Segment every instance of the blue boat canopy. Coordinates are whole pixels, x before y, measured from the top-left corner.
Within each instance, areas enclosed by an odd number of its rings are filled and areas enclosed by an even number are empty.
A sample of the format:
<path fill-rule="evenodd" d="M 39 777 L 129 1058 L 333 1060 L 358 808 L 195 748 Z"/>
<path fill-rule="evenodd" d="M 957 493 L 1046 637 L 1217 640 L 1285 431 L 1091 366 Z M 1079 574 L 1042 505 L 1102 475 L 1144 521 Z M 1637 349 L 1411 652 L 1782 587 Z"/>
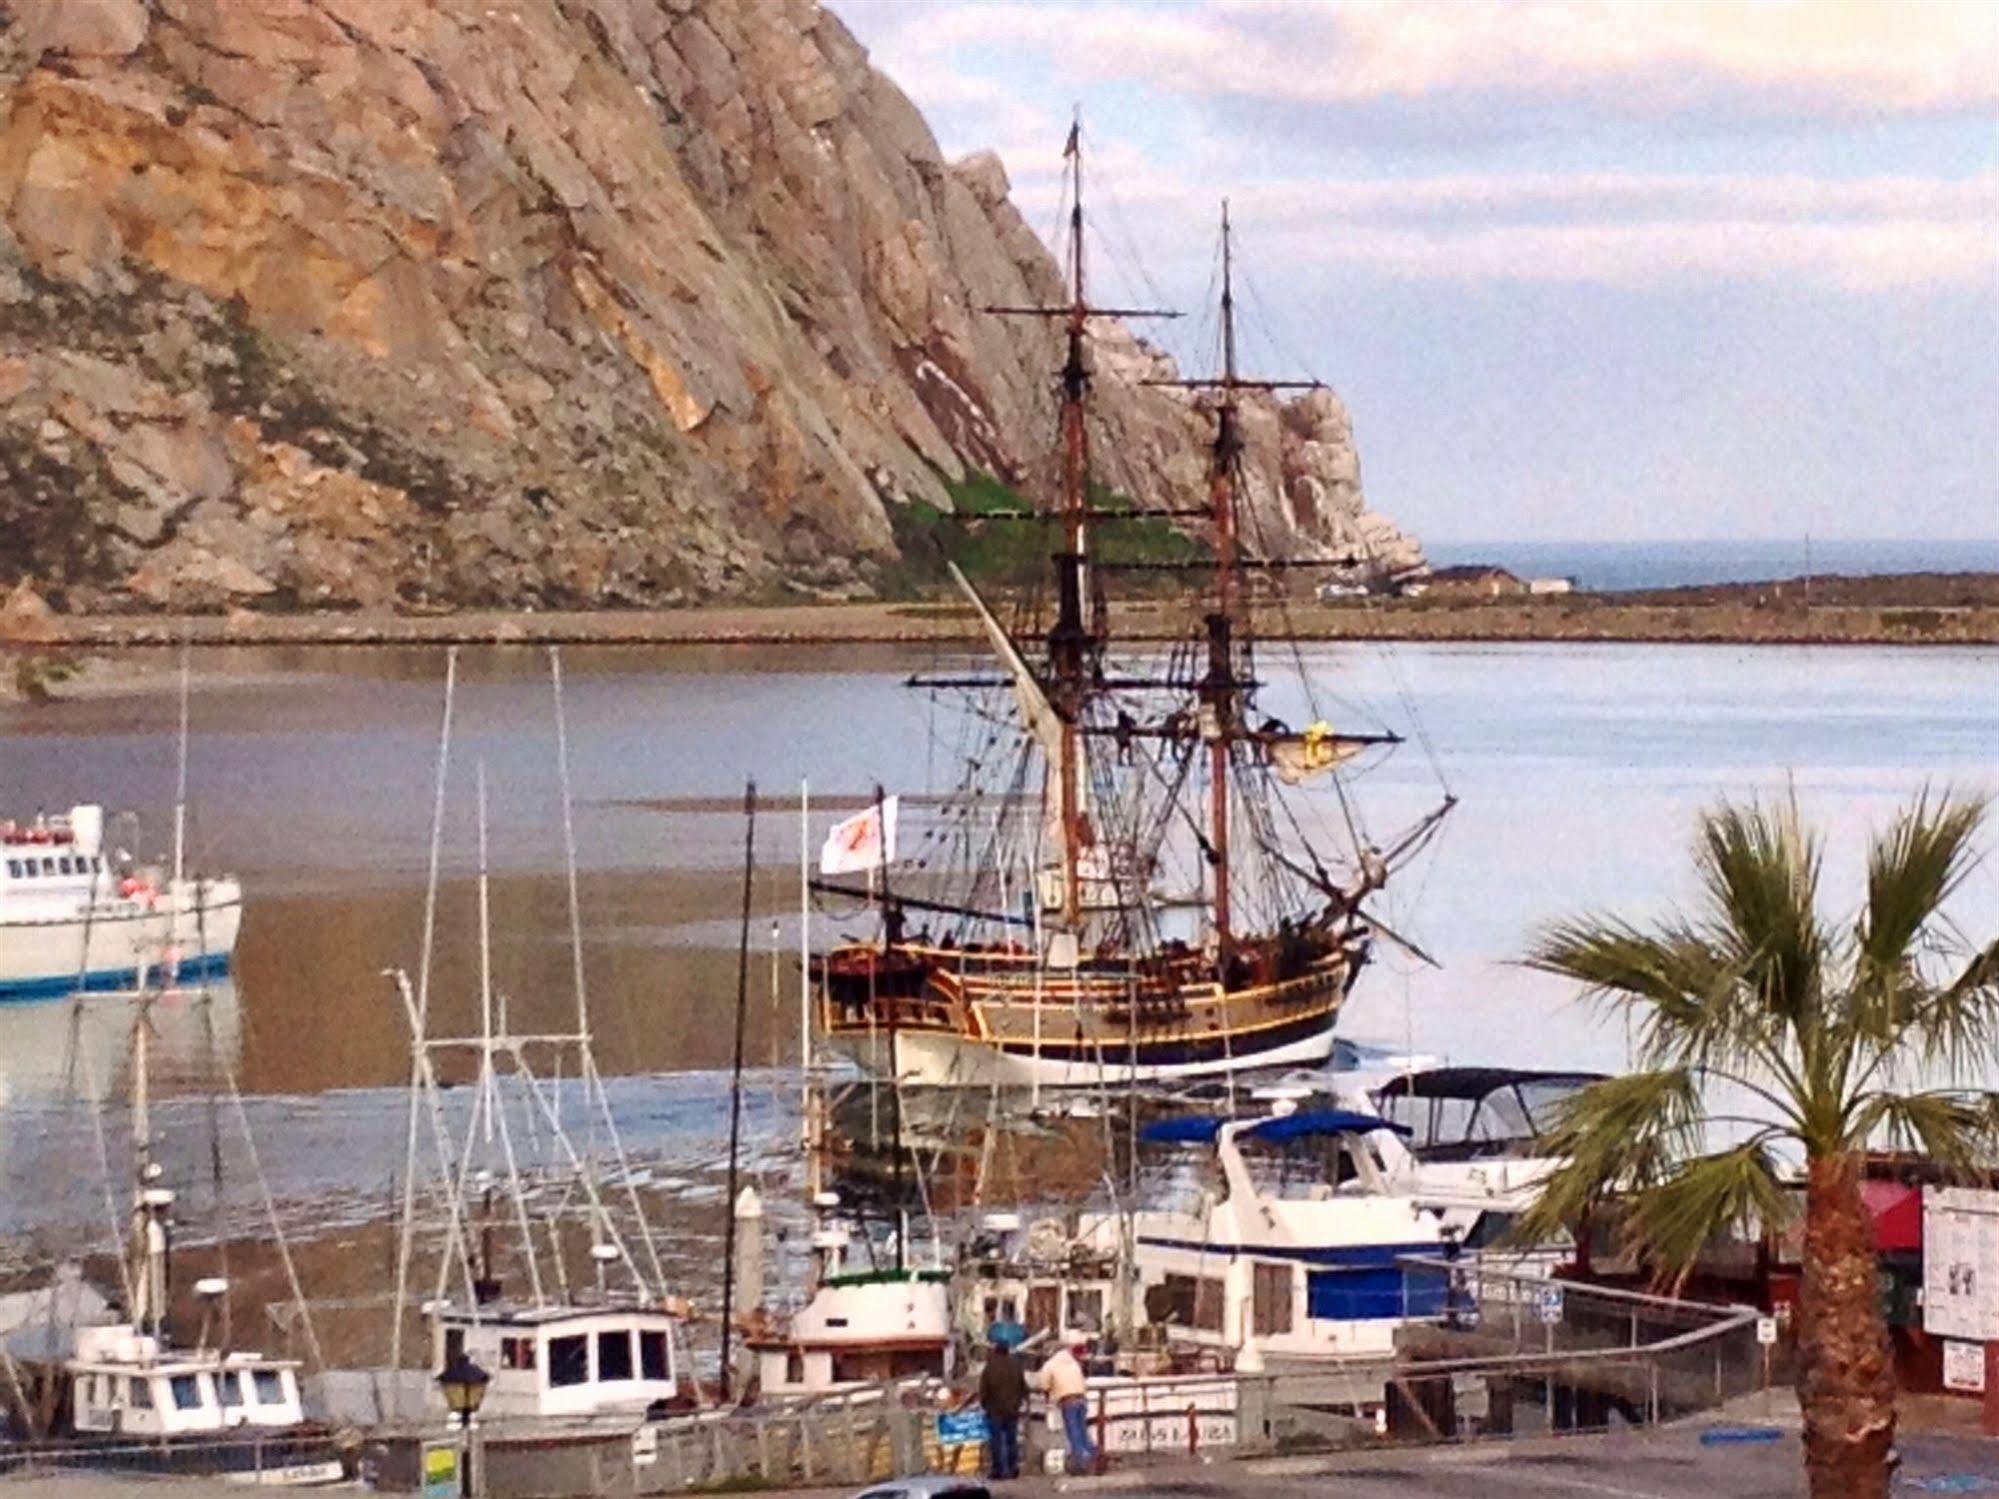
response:
<path fill-rule="evenodd" d="M 1408 1136 L 1409 1128 L 1375 1116 L 1347 1110 L 1316 1110 L 1269 1117 L 1240 1132 L 1237 1138 L 1251 1138 L 1279 1143 L 1310 1136 L 1343 1133 L 1362 1133 L 1382 1129 Z M 1171 1144 L 1213 1143 L 1223 1125 L 1232 1121 L 1223 1116 L 1187 1116 L 1156 1121 L 1143 1127 L 1140 1136 L 1144 1142 Z"/>

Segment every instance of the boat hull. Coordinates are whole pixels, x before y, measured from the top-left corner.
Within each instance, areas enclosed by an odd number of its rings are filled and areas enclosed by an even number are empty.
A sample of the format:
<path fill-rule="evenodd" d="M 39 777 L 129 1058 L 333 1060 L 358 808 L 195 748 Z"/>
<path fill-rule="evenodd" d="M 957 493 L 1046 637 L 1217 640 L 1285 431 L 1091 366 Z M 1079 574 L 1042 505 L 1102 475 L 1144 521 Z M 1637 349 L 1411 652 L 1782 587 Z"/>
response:
<path fill-rule="evenodd" d="M 1264 1044 L 1252 1044 L 1238 1038 L 1138 1043 L 1135 1056 L 1130 1045 L 1085 1046 L 1046 1044 L 1015 1049 L 941 1030 L 833 1034 L 832 1045 L 863 1069 L 917 1087 L 1089 1087 L 1192 1078 L 1281 1066 L 1311 1066 L 1325 1062 L 1333 1051 L 1336 1009 L 1302 1019 L 1295 1027 L 1282 1027 Z"/>
<path fill-rule="evenodd" d="M 58 915 L 0 916 L 0 1003 L 63 996 L 81 989 L 100 990 L 131 986 L 142 977 L 171 981 L 226 970 L 241 925 L 241 891 L 232 880 L 209 883 L 197 905 L 192 885 L 179 888 L 177 901 L 163 897 L 151 906 L 133 899 L 102 903 L 87 917 L 80 911 Z"/>
<path fill-rule="evenodd" d="M 82 1437 L 15 1444 L 0 1441 L 0 1478 L 13 1473 L 102 1472 L 141 1477 L 213 1478 L 236 1484 L 277 1487 L 318 1487 L 344 1483 L 348 1473 L 340 1450 L 330 1435 L 323 1432 L 255 1434 L 240 1428 L 225 1434 L 154 1437 Z"/>

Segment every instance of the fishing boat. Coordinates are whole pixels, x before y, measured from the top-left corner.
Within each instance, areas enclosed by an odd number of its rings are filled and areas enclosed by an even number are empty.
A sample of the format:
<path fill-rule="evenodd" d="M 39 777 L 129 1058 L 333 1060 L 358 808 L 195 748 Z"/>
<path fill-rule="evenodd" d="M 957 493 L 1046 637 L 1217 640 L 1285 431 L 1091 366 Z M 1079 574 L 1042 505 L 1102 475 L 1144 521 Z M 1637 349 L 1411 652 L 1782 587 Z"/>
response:
<path fill-rule="evenodd" d="M 307 1419 L 302 1404 L 297 1361 L 233 1346 L 228 1333 L 226 1277 L 208 1275 L 191 1286 L 203 1316 L 191 1342 L 178 1338 L 169 1316 L 174 1193 L 157 1159 L 148 1103 L 149 1022 L 141 1002 L 131 1030 L 131 1112 L 134 1176 L 130 1224 L 119 1273 L 130 1308 L 93 1287 L 72 1263 L 58 1266 L 47 1287 L 0 1298 L 0 1364 L 8 1373 L 0 1397 L 0 1476 L 19 1468 L 74 1467 L 160 1475 L 196 1475 L 289 1486 L 337 1483 L 347 1475 L 341 1452 L 327 1426 Z"/>
<path fill-rule="evenodd" d="M 1103 317 L 1141 314 L 1097 305 L 1085 290 L 1081 137 L 1072 131 L 1067 152 L 1067 301 L 994 310 L 1058 323 L 1067 353 L 1060 371 L 1058 482 L 1051 503 L 978 519 L 1051 528 L 1054 574 L 1011 602 L 990 600 L 954 565 L 949 568 L 999 664 L 997 673 L 913 676 L 917 689 L 971 693 L 969 721 L 995 727 L 968 752 L 963 778 L 917 856 L 896 868 L 894 797 L 837 827 L 821 860 L 820 892 L 863 900 L 880 915 L 879 935 L 836 945 L 817 962 L 826 1039 L 869 1070 L 923 1086 L 1101 1086 L 1325 1061 L 1338 1014 L 1381 934 L 1399 941 L 1363 904 L 1436 831 L 1452 799 L 1383 848 L 1364 836 L 1343 786 L 1337 821 L 1296 791 L 1339 785 L 1354 761 L 1402 742 L 1399 735 L 1332 725 L 1294 654 L 1295 695 L 1309 715 L 1302 730 L 1277 719 L 1264 701 L 1257 614 L 1286 607 L 1273 569 L 1355 565 L 1361 558 L 1273 556 L 1245 499 L 1243 420 L 1248 401 L 1307 382 L 1251 380 L 1237 370 L 1230 229 L 1224 208 L 1221 266 L 1222 369 L 1214 379 L 1174 382 L 1213 425 L 1206 490 L 1197 507 L 1145 510 L 1105 502 L 1090 467 L 1093 330 Z M 1107 578 L 1136 566 L 1202 578 L 1183 636 L 1166 650 L 1117 651 Z M 1094 535 L 1105 522 L 1137 517 L 1204 523 L 1206 556 L 1120 563 L 1098 555 Z M 825 877 L 865 871 L 865 887 Z"/>
<path fill-rule="evenodd" d="M 80 989 L 102 990 L 129 987 L 148 975 L 185 979 L 227 968 L 241 921 L 242 888 L 234 877 L 190 877 L 177 867 L 171 872 L 143 866 L 106 846 L 104 808 L 84 803 L 65 814 L 0 823 L 0 1002 L 62 996 Z"/>
<path fill-rule="evenodd" d="M 550 655 L 574 994 L 569 1024 L 524 1034 L 510 1026 L 508 997 L 495 984 L 485 769 L 475 768 L 478 966 L 471 980 L 479 1028 L 472 1035 L 439 1034 L 433 1018 L 432 983 L 450 744 L 457 688 L 457 655 L 448 654 L 420 954 L 415 979 L 400 969 L 389 974 L 409 1031 L 411 1056 L 401 1209 L 387 1369 L 372 1372 L 367 1390 L 342 1391 L 342 1401 L 425 1423 L 444 1413 L 439 1377 L 467 1358 L 490 1380 L 481 1413 L 492 1422 L 548 1437 L 564 1422 L 573 1436 L 593 1417 L 631 1425 L 693 1403 L 681 1344 L 690 1306 L 668 1292 L 660 1244 L 639 1191 L 641 1177 L 626 1154 L 596 1056 L 584 964 L 560 656 Z M 405 1308 L 424 1321 L 426 1377 L 404 1368 Z M 470 1101 L 457 1128 L 445 1073 L 458 1064 L 470 1068 Z M 423 1256 L 432 1259 L 429 1291 L 416 1290 Z M 572 1139 L 569 1119 L 582 1120 L 586 1140 Z"/>

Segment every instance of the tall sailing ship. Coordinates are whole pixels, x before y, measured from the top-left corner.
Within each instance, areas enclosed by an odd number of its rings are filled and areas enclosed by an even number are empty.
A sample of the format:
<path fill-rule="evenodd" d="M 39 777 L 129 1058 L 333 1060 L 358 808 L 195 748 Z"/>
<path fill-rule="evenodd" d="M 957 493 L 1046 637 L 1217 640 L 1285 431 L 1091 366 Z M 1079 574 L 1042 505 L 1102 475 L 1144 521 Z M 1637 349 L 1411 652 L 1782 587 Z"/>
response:
<path fill-rule="evenodd" d="M 1053 505 L 981 518 L 1051 526 L 1059 537 L 1050 580 L 1026 593 L 1006 619 L 954 565 L 949 572 L 972 606 L 1002 670 L 994 676 L 912 677 L 912 686 L 970 691 L 973 720 L 999 726 L 976 751 L 922 858 L 920 888 L 894 889 L 889 808 L 877 803 L 867 839 L 884 854 L 865 891 L 821 880 L 819 889 L 864 897 L 882 913 L 879 936 L 834 947 L 817 964 L 821 1030 L 833 1046 L 878 1073 L 917 1085 L 1103 1085 L 1325 1061 L 1332 1048 L 1335 1019 L 1384 928 L 1362 905 L 1440 824 L 1451 798 L 1384 850 L 1358 834 L 1343 786 L 1344 848 L 1309 833 L 1295 789 L 1343 780 L 1343 765 L 1400 736 L 1342 731 L 1321 720 L 1300 658 L 1291 654 L 1311 722 L 1295 730 L 1260 707 L 1254 605 L 1284 595 L 1266 584 L 1274 567 L 1324 565 L 1252 554 L 1257 528 L 1244 503 L 1242 405 L 1249 393 L 1315 387 L 1317 382 L 1248 380 L 1237 369 L 1234 280 L 1226 205 L 1222 231 L 1220 372 L 1214 379 L 1165 382 L 1185 387 L 1214 425 L 1204 504 L 1181 510 L 1106 505 L 1090 474 L 1092 327 L 1101 318 L 1155 315 L 1093 304 L 1086 290 L 1080 134 L 1072 130 L 1067 149 L 1067 302 L 988 311 L 1059 321 L 1067 346 L 1059 384 L 1059 480 Z M 1106 575 L 1127 566 L 1182 570 L 1203 580 L 1186 634 L 1168 649 L 1114 654 Z M 1207 554 L 1197 559 L 1118 564 L 1092 554 L 1098 523 L 1138 516 L 1205 522 Z"/>

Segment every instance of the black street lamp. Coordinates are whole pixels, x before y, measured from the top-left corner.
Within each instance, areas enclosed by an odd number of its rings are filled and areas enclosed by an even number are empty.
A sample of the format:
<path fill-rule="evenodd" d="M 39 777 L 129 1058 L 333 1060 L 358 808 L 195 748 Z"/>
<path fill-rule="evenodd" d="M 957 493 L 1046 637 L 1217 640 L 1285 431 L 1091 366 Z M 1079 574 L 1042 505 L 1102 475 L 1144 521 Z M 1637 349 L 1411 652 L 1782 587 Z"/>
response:
<path fill-rule="evenodd" d="M 465 1499 L 470 1499 L 474 1491 L 472 1482 L 470 1428 L 472 1418 L 483 1402 L 491 1376 L 461 1350 L 449 1361 L 436 1379 L 448 1409 L 458 1416 L 462 1450 L 460 1473 L 460 1490 Z"/>

